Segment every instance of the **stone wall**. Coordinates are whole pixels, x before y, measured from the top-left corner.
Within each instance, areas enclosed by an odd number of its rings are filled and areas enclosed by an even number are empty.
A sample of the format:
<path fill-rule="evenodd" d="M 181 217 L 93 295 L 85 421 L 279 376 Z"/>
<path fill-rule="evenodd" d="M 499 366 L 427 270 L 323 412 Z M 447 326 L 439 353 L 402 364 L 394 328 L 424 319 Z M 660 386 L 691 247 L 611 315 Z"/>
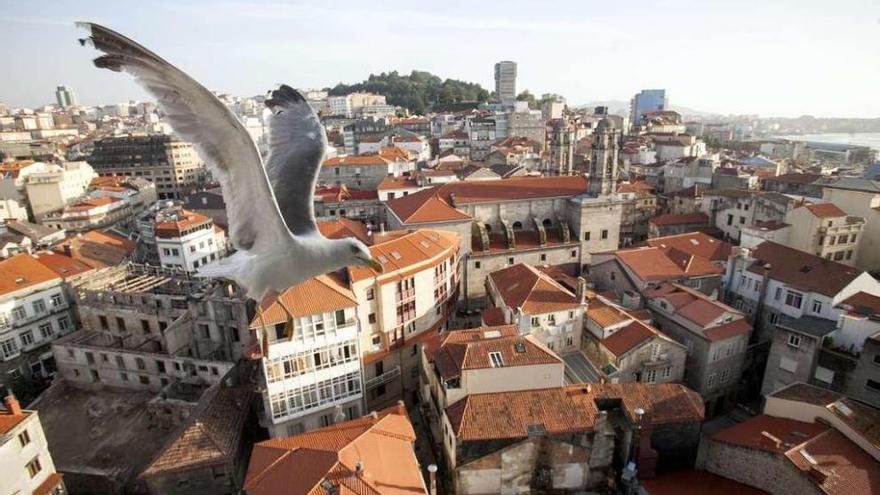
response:
<path fill-rule="evenodd" d="M 772 494 L 785 495 L 789 494 L 808 495 L 823 493 L 811 482 L 808 476 L 803 474 L 788 461 L 784 456 L 761 450 L 747 448 L 710 440 L 706 456 L 705 470 L 747 485 L 762 489 Z"/>

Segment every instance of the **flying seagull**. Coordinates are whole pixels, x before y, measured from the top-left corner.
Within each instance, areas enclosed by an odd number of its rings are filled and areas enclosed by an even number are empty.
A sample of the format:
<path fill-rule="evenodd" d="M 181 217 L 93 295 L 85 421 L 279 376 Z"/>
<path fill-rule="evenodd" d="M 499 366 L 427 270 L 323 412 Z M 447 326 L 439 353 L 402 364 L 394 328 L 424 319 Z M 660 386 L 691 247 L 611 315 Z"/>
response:
<path fill-rule="evenodd" d="M 295 90 L 285 84 L 270 93 L 264 104 L 271 110 L 268 159 L 264 164 L 257 146 L 236 116 L 211 92 L 185 73 L 134 41 L 108 28 L 92 23 L 79 23 L 91 32 L 81 43 L 89 43 L 104 54 L 93 60 L 96 67 L 129 74 L 152 95 L 176 134 L 194 145 L 220 183 L 226 204 L 231 242 L 238 252 L 204 268 L 198 275 L 228 278 L 235 281 L 262 307 L 267 299 L 309 278 L 350 266 L 367 266 L 381 273 L 382 268 L 362 242 L 354 238 L 326 239 L 318 230 L 314 218 L 313 195 L 318 173 L 325 155 L 326 135 L 318 117 L 306 100 Z"/>

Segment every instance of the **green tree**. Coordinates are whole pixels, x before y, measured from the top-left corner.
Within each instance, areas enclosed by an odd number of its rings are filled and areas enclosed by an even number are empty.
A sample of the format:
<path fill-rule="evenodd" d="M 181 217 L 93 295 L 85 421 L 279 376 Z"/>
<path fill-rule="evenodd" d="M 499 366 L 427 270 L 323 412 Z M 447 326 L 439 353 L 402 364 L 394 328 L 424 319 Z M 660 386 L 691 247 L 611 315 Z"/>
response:
<path fill-rule="evenodd" d="M 528 102 L 530 107 L 534 107 L 536 103 L 535 96 L 528 90 L 523 90 L 516 98 L 517 101 L 524 101 Z"/>

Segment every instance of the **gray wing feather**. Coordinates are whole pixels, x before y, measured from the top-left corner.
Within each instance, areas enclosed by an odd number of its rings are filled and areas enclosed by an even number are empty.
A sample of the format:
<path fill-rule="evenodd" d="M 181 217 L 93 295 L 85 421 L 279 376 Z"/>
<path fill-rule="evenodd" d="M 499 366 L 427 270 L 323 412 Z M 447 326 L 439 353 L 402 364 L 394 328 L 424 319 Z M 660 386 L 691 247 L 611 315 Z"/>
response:
<path fill-rule="evenodd" d="M 89 40 L 97 50 L 106 54 L 95 59 L 95 66 L 119 72 L 124 71 L 134 76 L 137 82 L 156 98 L 158 104 L 175 133 L 185 140 L 192 142 L 215 176 L 220 182 L 227 206 L 231 240 L 237 248 L 267 253 L 290 237 L 282 218 L 266 175 L 258 149 L 247 131 L 231 111 L 212 93 L 186 74 L 139 44 L 108 28 L 92 23 L 82 23 L 91 33 Z"/>
<path fill-rule="evenodd" d="M 319 170 L 324 159 L 327 141 L 324 129 L 317 115 L 307 101 L 295 90 L 283 84 L 279 89 L 272 91 L 265 103 L 272 112 L 269 122 L 269 155 L 265 168 L 276 197 L 282 216 L 291 233 L 295 235 L 320 235 L 315 225 L 313 196 Z"/>

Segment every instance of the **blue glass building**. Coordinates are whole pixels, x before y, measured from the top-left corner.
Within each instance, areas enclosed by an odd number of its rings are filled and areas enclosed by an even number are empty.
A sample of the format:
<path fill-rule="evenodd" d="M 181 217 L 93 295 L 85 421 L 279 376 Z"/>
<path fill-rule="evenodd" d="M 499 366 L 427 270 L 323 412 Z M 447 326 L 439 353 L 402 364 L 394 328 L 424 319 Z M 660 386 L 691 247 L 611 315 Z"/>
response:
<path fill-rule="evenodd" d="M 664 89 L 646 89 L 636 94 L 631 101 L 631 121 L 635 124 L 641 123 L 643 119 L 642 115 L 646 112 L 649 112 L 667 109 L 667 101 L 666 94 Z"/>

